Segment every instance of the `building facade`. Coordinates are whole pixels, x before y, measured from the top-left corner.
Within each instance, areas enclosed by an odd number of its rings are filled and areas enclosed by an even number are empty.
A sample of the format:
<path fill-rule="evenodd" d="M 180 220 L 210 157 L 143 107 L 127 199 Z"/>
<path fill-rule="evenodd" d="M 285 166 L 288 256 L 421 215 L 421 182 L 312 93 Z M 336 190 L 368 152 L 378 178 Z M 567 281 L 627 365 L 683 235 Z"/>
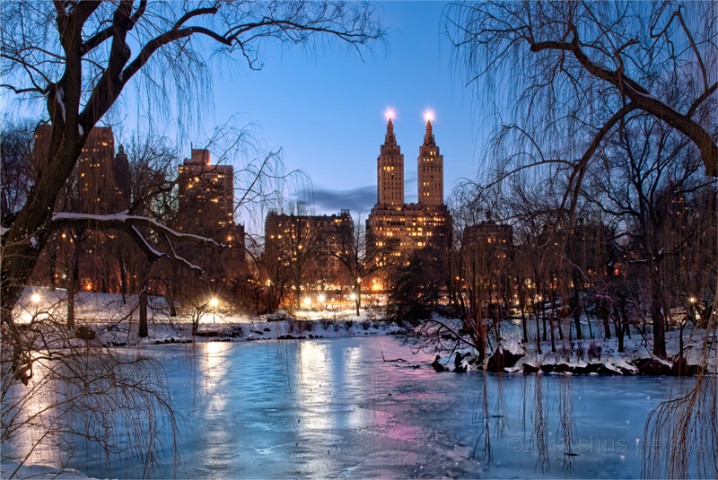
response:
<path fill-rule="evenodd" d="M 204 269 L 210 282 L 227 286 L 231 282 L 247 273 L 244 225 L 234 223 L 234 174 L 232 165 L 212 165 L 210 152 L 204 149 L 192 149 L 190 158 L 186 159 L 178 168 L 178 207 L 177 230 L 211 238 L 227 247 L 220 253 L 195 244 L 183 245 L 181 252 Z"/>
<path fill-rule="evenodd" d="M 352 218 L 348 210 L 343 210 L 337 215 L 303 215 L 285 214 L 270 211 L 265 220 L 265 253 L 264 262 L 268 283 L 276 288 L 286 288 L 286 296 L 291 291 L 297 292 L 296 297 L 300 296 L 302 291 L 327 291 L 342 290 L 350 280 L 340 259 L 342 254 L 347 255 L 347 242 L 352 240 L 354 235 L 354 226 Z"/>
<path fill-rule="evenodd" d="M 55 210 L 60 211 L 68 211 L 80 213 L 103 214 L 116 213 L 128 208 L 131 194 L 131 179 L 128 158 L 122 145 L 116 155 L 115 150 L 114 134 L 111 127 L 94 127 L 90 132 L 79 157 L 76 167 L 58 198 Z M 37 127 L 34 136 L 33 160 L 37 170 L 46 163 L 51 145 L 52 125 L 42 124 Z"/>
<path fill-rule="evenodd" d="M 419 249 L 431 247 L 444 254 L 448 251 L 451 239 L 452 219 L 443 199 L 443 157 L 436 143 L 431 122 L 427 121 L 424 140 L 420 148 L 418 159 L 418 203 L 404 203 L 404 177 L 403 158 L 393 130 L 393 121 L 389 119 L 384 143 L 380 149 L 380 154 L 377 160 L 378 180 L 378 194 L 377 203 L 372 209 L 366 223 L 367 245 L 377 257 L 378 263 L 383 266 L 399 265 L 407 262 L 411 253 Z"/>
<path fill-rule="evenodd" d="M 128 158 L 122 145 L 116 155 L 114 135 L 111 127 L 94 127 L 89 133 L 75 167 L 59 194 L 55 204 L 55 211 L 94 214 L 110 214 L 129 209 L 131 197 L 131 176 Z M 38 262 L 33 278 L 36 283 L 54 286 L 68 286 L 71 281 L 75 289 L 93 290 L 107 292 L 121 291 L 123 267 L 118 260 L 120 251 L 113 232 L 105 232 L 84 228 L 64 228 L 51 237 Z M 52 125 L 42 124 L 37 127 L 34 134 L 33 157 L 34 170 L 41 174 L 46 166 L 52 143 Z"/>
<path fill-rule="evenodd" d="M 183 164 L 179 166 L 178 179 L 178 191 L 179 211 L 186 214 L 182 220 L 182 229 L 188 229 L 194 226 L 196 230 L 210 232 L 221 231 L 234 224 L 234 180 L 233 167 L 229 165 L 211 165 L 211 158 L 209 150 L 199 149 L 192 149 L 191 158 L 184 160 Z"/>

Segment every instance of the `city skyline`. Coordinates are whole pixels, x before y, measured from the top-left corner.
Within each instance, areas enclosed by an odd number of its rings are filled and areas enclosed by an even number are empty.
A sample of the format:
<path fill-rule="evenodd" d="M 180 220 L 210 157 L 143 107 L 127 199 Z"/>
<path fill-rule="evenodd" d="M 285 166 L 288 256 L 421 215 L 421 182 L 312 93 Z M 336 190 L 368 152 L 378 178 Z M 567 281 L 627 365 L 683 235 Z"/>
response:
<path fill-rule="evenodd" d="M 442 16 L 446 2 L 378 2 L 377 7 L 387 28 L 386 42 L 363 55 L 339 45 L 331 44 L 312 52 L 276 44 L 265 46 L 263 67 L 259 72 L 243 68 L 225 69 L 212 78 L 213 93 L 202 120 L 207 137 L 213 128 L 234 119 L 243 125 L 249 125 L 260 148 L 265 151 L 281 149 L 286 171 L 301 170 L 310 178 L 313 191 L 296 190 L 291 202 L 311 200 L 316 214 L 335 214 L 341 209 L 350 209 L 355 217 L 365 218 L 376 201 L 376 161 L 385 131 L 387 109 L 393 109 L 397 139 L 406 156 L 405 189 L 408 203 L 417 201 L 417 176 L 416 161 L 424 135 L 426 110 L 434 111 L 434 128 L 446 159 L 444 201 L 461 178 L 476 178 L 488 126 L 484 112 L 476 108 L 472 88 L 463 82 L 459 64 L 452 63 L 453 47 L 444 32 Z M 182 153 L 193 148 L 203 148 L 201 132 L 191 137 L 176 136 Z M 129 107 L 125 127 L 127 132 L 144 128 L 144 118 L 133 117 Z M 176 135 L 175 126 L 170 124 L 152 126 L 171 137 Z"/>

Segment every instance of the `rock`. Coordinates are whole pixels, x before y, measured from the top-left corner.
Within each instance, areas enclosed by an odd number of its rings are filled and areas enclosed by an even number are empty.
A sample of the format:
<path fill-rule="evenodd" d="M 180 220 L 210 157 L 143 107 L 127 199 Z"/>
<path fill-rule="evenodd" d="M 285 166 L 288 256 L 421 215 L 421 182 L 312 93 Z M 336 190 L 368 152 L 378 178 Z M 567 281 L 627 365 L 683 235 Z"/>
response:
<path fill-rule="evenodd" d="M 671 367 L 660 361 L 656 359 L 652 358 L 643 358 L 636 361 L 635 364 L 639 371 L 643 375 L 671 375 Z"/>
<path fill-rule="evenodd" d="M 539 367 L 542 372 L 546 373 L 550 373 L 554 372 L 555 366 L 557 365 L 553 364 L 543 364 Z"/>
<path fill-rule="evenodd" d="M 538 373 L 540 370 L 540 368 L 536 366 L 526 363 L 524 363 L 523 368 L 524 373 L 530 374 L 533 373 Z"/>
<path fill-rule="evenodd" d="M 440 355 L 436 355 L 436 357 L 434 361 L 433 361 L 431 365 L 434 370 L 438 372 L 448 371 L 447 370 L 447 368 L 440 362 L 441 358 Z"/>
<path fill-rule="evenodd" d="M 498 347 L 490 357 L 488 361 L 487 370 L 493 372 L 503 372 L 505 368 L 509 368 L 515 366 L 519 359 L 520 359 L 525 355 L 516 355 L 500 347 Z"/>
<path fill-rule="evenodd" d="M 684 357 L 680 357 L 674 361 L 671 370 L 671 375 L 678 376 L 693 376 L 702 373 L 703 369 L 700 365 L 689 365 Z"/>
<path fill-rule="evenodd" d="M 570 367 L 568 364 L 564 363 L 561 363 L 554 365 L 553 373 L 565 373 L 570 371 Z"/>

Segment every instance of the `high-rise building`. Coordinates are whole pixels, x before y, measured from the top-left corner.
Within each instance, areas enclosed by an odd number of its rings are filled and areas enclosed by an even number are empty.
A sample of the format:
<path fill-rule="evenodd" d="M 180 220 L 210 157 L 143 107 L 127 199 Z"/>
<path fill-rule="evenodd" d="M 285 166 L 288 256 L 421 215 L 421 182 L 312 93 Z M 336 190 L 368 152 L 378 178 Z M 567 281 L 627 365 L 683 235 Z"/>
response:
<path fill-rule="evenodd" d="M 226 284 L 230 279 L 246 274 L 245 226 L 234 223 L 234 174 L 232 165 L 212 165 L 210 151 L 203 149 L 192 149 L 191 158 L 185 159 L 178 172 L 178 230 L 211 238 L 226 246 L 226 250 L 218 253 L 197 245 L 187 245 L 180 251 L 205 269 L 211 282 L 221 281 Z"/>
<path fill-rule="evenodd" d="M 380 264 L 392 264 L 407 263 L 410 252 L 427 247 L 432 247 L 439 252 L 446 252 L 450 243 L 452 219 L 443 199 L 443 158 L 435 141 L 431 120 L 427 121 L 424 139 L 418 158 L 418 204 L 405 204 L 404 199 L 404 178 L 403 159 L 394 132 L 393 121 L 389 119 L 384 143 L 381 147 L 377 162 L 378 176 L 378 202 L 372 209 L 366 224 L 368 246 L 378 252 Z"/>
<path fill-rule="evenodd" d="M 186 214 L 180 225 L 185 229 L 195 227 L 205 234 L 211 234 L 232 225 L 234 217 L 234 180 L 233 167 L 229 165 L 211 165 L 210 151 L 202 149 L 192 149 L 191 158 L 185 159 L 183 164 L 179 166 L 178 184 L 179 188 L 179 210 L 181 214 Z"/>
<path fill-rule="evenodd" d="M 127 209 L 130 200 L 131 182 L 128 159 L 121 145 L 119 153 L 115 156 L 114 135 L 111 127 L 94 127 L 90 132 L 80 155 L 74 172 L 57 201 L 55 209 L 59 211 L 70 211 L 80 213 L 105 214 L 114 213 Z M 52 125 L 42 124 L 37 127 L 34 136 L 33 160 L 37 169 L 42 169 L 46 162 L 51 146 Z"/>
<path fill-rule="evenodd" d="M 430 120 L 428 120 L 423 144 L 420 148 L 420 154 L 418 160 L 418 196 L 419 204 L 424 205 L 439 206 L 443 205 L 443 157 L 440 153 L 439 148 L 435 142 L 432 125 Z"/>
<path fill-rule="evenodd" d="M 277 282 L 283 273 L 287 274 L 285 280 L 293 283 L 301 282 L 303 288 L 341 288 L 342 278 L 346 276 L 342 265 L 337 257 L 342 249 L 346 249 L 353 238 L 354 227 L 352 218 L 348 210 L 341 210 L 340 214 L 326 215 L 305 215 L 281 214 L 271 210 L 265 219 L 265 261 L 271 281 Z"/>
<path fill-rule="evenodd" d="M 94 214 L 110 214 L 125 211 L 130 207 L 131 179 L 129 161 L 122 145 L 116 155 L 112 127 L 94 127 L 89 133 L 74 169 L 57 197 L 54 207 L 55 211 Z M 105 232 L 82 228 L 62 229 L 51 237 L 39 260 L 34 276 L 37 283 L 55 285 L 74 281 L 76 288 L 104 291 L 120 291 L 122 267 L 118 261 L 118 242 L 112 239 L 116 232 Z M 39 175 L 53 174 L 48 164 L 52 146 L 52 126 L 47 123 L 37 126 L 34 136 L 33 157 L 34 169 Z"/>
<path fill-rule="evenodd" d="M 387 131 L 384 144 L 380 147 L 380 154 L 377 160 L 378 164 L 377 172 L 378 184 L 378 204 L 385 208 L 402 209 L 404 202 L 404 157 L 396 140 L 393 128 L 392 118 L 388 122 Z"/>

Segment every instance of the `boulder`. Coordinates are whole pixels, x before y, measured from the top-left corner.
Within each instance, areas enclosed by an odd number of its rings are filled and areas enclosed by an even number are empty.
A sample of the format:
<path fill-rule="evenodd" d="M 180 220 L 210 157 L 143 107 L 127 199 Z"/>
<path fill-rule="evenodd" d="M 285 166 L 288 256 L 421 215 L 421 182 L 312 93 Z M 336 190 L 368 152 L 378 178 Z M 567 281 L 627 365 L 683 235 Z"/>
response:
<path fill-rule="evenodd" d="M 638 369 L 641 375 L 671 375 L 671 367 L 665 363 L 653 358 L 643 358 L 636 361 L 635 365 Z"/>
<path fill-rule="evenodd" d="M 499 346 L 489 358 L 488 361 L 487 370 L 493 372 L 503 372 L 505 368 L 509 368 L 515 366 L 519 359 L 520 359 L 524 356 L 523 354 L 517 355 L 500 347 Z"/>

